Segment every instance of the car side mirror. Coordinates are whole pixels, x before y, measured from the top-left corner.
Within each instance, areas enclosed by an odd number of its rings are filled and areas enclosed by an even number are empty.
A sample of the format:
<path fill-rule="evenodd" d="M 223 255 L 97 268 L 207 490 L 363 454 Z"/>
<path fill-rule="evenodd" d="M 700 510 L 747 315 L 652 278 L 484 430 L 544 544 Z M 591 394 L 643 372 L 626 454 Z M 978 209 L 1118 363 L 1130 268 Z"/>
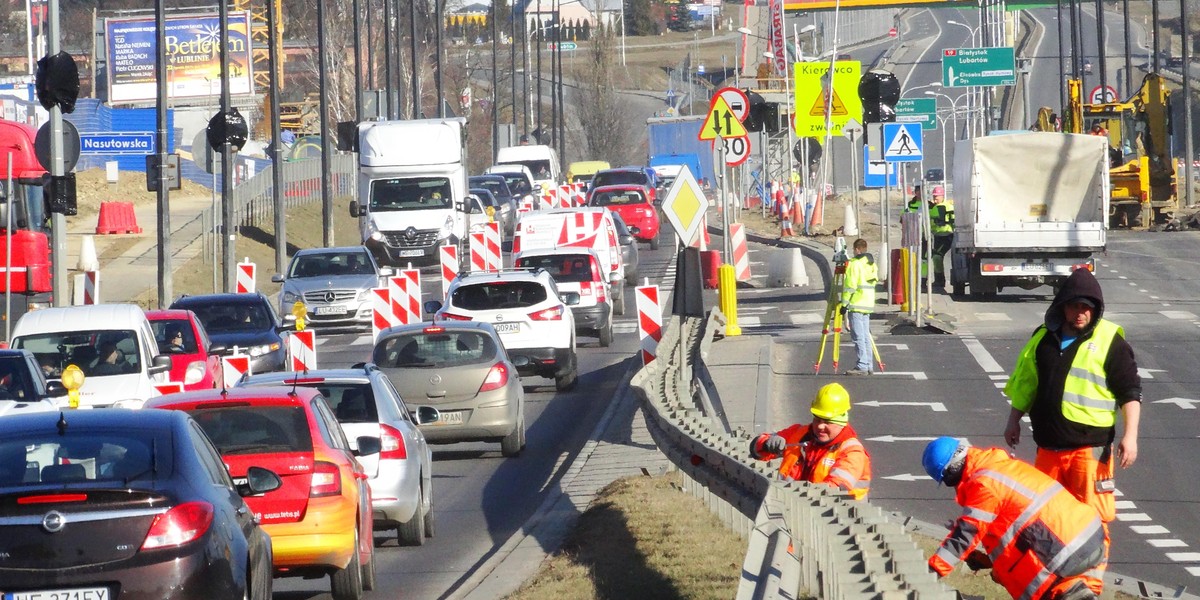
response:
<path fill-rule="evenodd" d="M 360 216 L 360 208 L 358 202 L 355 200 L 351 200 L 349 203 L 349 212 L 350 216 L 356 218 Z"/>
<path fill-rule="evenodd" d="M 427 406 L 419 406 L 416 411 L 410 411 L 410 413 L 418 425 L 422 425 L 434 423 L 440 420 L 440 411 L 433 407 Z"/>
<path fill-rule="evenodd" d="M 366 456 L 380 453 L 382 449 L 382 443 L 379 437 L 375 436 L 360 436 L 356 438 L 357 448 L 353 453 L 356 456 Z"/>
<path fill-rule="evenodd" d="M 621 283 L 622 279 L 618 272 L 611 272 L 609 276 L 609 283 L 612 285 L 617 286 Z"/>
<path fill-rule="evenodd" d="M 65 396 L 67 395 L 68 391 L 60 381 L 47 381 L 46 396 L 48 398 L 53 398 Z"/>
<path fill-rule="evenodd" d="M 258 495 L 273 491 L 281 487 L 282 482 L 279 476 L 274 472 L 268 469 L 256 466 L 250 466 L 247 470 L 245 483 L 240 483 L 235 487 L 240 496 L 245 497 Z"/>
<path fill-rule="evenodd" d="M 388 266 L 384 266 L 379 269 L 379 277 L 390 277 L 394 275 L 396 271 L 392 267 Z"/>
<path fill-rule="evenodd" d="M 468 212 L 468 209 L 466 203 L 460 200 L 461 201 L 455 201 L 454 205 L 456 212 L 464 213 Z"/>
<path fill-rule="evenodd" d="M 285 279 L 282 274 L 274 274 L 271 278 L 271 282 L 276 283 L 283 283 Z"/>
<path fill-rule="evenodd" d="M 442 307 L 442 302 L 435 300 L 429 300 L 422 305 L 425 312 L 431 314 L 438 312 Z"/>
<path fill-rule="evenodd" d="M 147 369 L 147 373 L 151 375 L 170 371 L 172 365 L 171 356 L 164 354 L 160 354 L 153 357 L 151 364 Z"/>
<path fill-rule="evenodd" d="M 580 300 L 580 294 L 577 292 L 561 292 L 561 298 L 566 306 L 574 306 L 579 304 Z"/>
<path fill-rule="evenodd" d="M 222 344 L 213 344 L 209 346 L 208 351 L 207 350 L 208 355 L 213 356 L 223 355 L 228 353 L 228 347 Z"/>

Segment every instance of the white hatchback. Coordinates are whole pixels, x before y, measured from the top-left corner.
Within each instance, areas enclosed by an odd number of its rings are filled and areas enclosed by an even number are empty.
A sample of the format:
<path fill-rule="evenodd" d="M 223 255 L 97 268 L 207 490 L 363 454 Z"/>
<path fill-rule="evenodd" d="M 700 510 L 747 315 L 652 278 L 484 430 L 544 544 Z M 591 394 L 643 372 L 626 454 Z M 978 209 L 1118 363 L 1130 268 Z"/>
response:
<path fill-rule="evenodd" d="M 438 300 L 426 303 L 426 311 L 434 314 L 434 321 L 457 320 L 489 322 L 499 335 L 511 359 L 521 375 L 536 375 L 553 379 L 558 390 L 570 389 L 576 383 L 578 372 L 574 316 L 569 307 L 579 303 L 578 292 L 560 292 L 549 272 L 541 269 L 462 274 L 450 284 L 445 307 Z"/>

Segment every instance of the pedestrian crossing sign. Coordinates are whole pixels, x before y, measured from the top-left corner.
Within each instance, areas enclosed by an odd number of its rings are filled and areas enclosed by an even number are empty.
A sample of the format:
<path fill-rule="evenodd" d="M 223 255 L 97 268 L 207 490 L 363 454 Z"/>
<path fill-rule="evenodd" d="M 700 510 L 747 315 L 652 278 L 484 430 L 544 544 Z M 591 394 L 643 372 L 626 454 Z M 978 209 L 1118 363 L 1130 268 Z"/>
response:
<path fill-rule="evenodd" d="M 884 159 L 891 162 L 918 162 L 923 159 L 922 140 L 922 131 L 920 123 L 883 123 L 883 137 Z"/>

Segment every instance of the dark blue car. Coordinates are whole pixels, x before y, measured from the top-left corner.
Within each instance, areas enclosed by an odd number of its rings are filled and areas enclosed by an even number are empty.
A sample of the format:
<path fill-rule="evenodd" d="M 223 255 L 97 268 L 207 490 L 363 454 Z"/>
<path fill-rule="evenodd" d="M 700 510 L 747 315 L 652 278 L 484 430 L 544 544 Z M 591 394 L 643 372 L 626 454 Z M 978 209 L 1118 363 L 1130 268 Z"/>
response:
<path fill-rule="evenodd" d="M 249 355 L 253 374 L 284 370 L 286 363 L 286 347 L 280 333 L 293 328 L 291 321 L 295 318 L 288 314 L 286 322 L 280 317 L 268 299 L 260 293 L 248 294 L 216 294 L 184 296 L 172 303 L 170 309 L 185 309 L 195 312 L 215 345 L 226 346 L 226 355 L 236 353 Z"/>

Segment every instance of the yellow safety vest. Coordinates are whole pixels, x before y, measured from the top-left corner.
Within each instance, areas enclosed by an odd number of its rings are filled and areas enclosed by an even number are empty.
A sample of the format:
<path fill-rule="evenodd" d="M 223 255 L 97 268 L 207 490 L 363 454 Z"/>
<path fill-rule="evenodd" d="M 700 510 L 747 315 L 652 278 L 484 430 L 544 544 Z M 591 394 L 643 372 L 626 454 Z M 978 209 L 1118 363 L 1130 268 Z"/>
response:
<path fill-rule="evenodd" d="M 868 263 L 866 254 L 849 259 L 846 265 L 841 300 L 849 311 L 858 312 L 872 314 L 875 301 L 875 289 L 878 278 L 877 268 L 874 264 Z"/>
<path fill-rule="evenodd" d="M 952 234 L 954 229 L 954 207 L 952 201 L 945 200 L 940 204 L 933 205 L 930 209 L 931 232 L 936 235 L 941 234 Z"/>
<path fill-rule="evenodd" d="M 1097 322 L 1092 334 L 1088 339 L 1083 340 L 1074 358 L 1065 381 L 1061 406 L 1063 416 L 1073 422 L 1096 427 L 1111 427 L 1115 424 L 1116 397 L 1107 386 L 1104 364 L 1116 335 L 1123 335 L 1123 328 L 1111 322 L 1102 319 Z M 1017 364 L 1004 389 L 1013 407 L 1023 412 L 1028 412 L 1036 396 L 1038 381 L 1036 363 L 1036 348 L 1047 331 L 1044 327 L 1038 329 L 1020 353 Z"/>

